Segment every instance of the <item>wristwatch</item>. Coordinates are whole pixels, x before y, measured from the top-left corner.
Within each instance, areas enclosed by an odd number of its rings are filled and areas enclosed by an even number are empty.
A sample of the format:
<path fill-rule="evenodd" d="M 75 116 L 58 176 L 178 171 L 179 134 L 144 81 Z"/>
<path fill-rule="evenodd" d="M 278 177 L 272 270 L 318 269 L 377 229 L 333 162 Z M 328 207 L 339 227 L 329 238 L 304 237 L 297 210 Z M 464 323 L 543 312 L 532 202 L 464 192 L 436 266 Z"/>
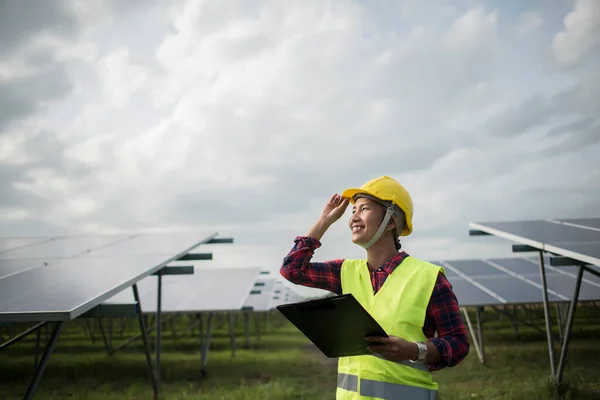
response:
<path fill-rule="evenodd" d="M 427 354 L 427 347 L 425 343 L 421 342 L 414 342 L 417 344 L 418 350 L 418 355 L 416 359 L 410 359 L 410 362 L 414 363 L 421 362 L 421 363 L 425 362 Z"/>

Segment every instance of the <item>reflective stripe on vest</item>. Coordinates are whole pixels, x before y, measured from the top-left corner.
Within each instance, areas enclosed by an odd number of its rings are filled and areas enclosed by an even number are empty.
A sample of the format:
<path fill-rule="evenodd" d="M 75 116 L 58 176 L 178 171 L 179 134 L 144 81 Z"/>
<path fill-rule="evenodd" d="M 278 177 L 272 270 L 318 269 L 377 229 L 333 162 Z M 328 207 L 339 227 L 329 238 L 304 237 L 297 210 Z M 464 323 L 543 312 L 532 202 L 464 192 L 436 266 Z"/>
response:
<path fill-rule="evenodd" d="M 437 400 L 437 391 L 419 387 L 387 382 L 378 381 L 366 379 L 360 379 L 360 395 L 370 397 L 387 400 L 405 399 L 410 400 Z M 358 376 L 349 374 L 340 373 L 338 376 L 338 387 L 353 392 L 357 392 L 358 384 Z"/>
<path fill-rule="evenodd" d="M 358 389 L 358 377 L 355 375 L 346 374 L 342 373 L 338 373 L 338 387 L 351 391 L 356 392 Z"/>

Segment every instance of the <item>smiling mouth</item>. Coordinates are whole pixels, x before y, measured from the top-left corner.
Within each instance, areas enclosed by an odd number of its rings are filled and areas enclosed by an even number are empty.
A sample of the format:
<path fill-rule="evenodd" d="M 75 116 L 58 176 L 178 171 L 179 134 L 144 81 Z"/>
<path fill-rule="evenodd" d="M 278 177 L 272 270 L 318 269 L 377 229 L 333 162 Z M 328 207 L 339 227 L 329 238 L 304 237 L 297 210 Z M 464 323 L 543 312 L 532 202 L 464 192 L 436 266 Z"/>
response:
<path fill-rule="evenodd" d="M 355 233 L 360 231 L 364 229 L 364 227 L 360 226 L 353 226 L 352 228 L 352 232 Z"/>

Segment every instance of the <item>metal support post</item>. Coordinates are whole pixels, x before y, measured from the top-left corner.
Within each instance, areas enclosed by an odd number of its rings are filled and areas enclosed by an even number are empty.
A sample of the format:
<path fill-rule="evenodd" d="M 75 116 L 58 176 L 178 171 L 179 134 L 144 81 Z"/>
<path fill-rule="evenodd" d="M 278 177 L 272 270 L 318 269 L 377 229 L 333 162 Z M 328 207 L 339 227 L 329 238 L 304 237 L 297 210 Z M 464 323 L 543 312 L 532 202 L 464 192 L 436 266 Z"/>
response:
<path fill-rule="evenodd" d="M 207 373 L 206 369 L 208 354 L 210 348 L 210 344 L 212 332 L 213 314 L 211 311 L 208 316 L 206 336 L 203 342 L 202 327 L 201 330 L 201 376 L 206 378 Z M 202 318 L 199 319 L 202 321 Z"/>
<path fill-rule="evenodd" d="M 98 322 L 98 326 L 100 330 L 104 345 L 108 355 L 111 356 L 112 354 L 112 347 L 109 343 L 106 336 L 102 321 L 102 317 L 98 317 L 97 320 Z"/>
<path fill-rule="evenodd" d="M 255 323 L 256 335 L 257 341 L 260 341 L 260 337 L 261 323 L 261 314 L 259 313 L 260 314 L 255 314 Z"/>
<path fill-rule="evenodd" d="M 465 318 L 469 330 L 477 353 L 480 361 L 483 364 L 485 364 L 485 356 L 483 351 L 483 347 L 481 346 L 478 338 L 477 335 L 476 335 L 467 310 L 465 309 L 467 308 L 462 307 L 461 309 Z"/>
<path fill-rule="evenodd" d="M 234 357 L 235 355 L 235 317 L 233 313 L 228 314 L 228 320 L 229 332 L 230 340 L 231 356 Z"/>
<path fill-rule="evenodd" d="M 553 343 L 551 328 L 550 314 L 549 313 L 548 296 L 546 278 L 544 260 L 543 253 L 541 250 L 539 253 L 539 262 L 541 279 L 543 291 L 542 290 L 546 330 L 548 344 L 549 354 L 550 361 L 551 373 L 554 378 L 555 375 L 555 365 Z"/>
<path fill-rule="evenodd" d="M 46 349 L 41 359 L 39 364 L 37 366 L 29 386 L 25 394 L 24 399 L 28 400 L 32 398 L 38 386 L 44 371 L 49 361 L 51 355 L 54 349 L 65 323 L 66 322 L 62 321 L 57 323 L 53 331 L 49 340 L 48 340 Z"/>
<path fill-rule="evenodd" d="M 562 342 L 564 336 L 563 335 L 563 322 L 561 312 L 560 302 L 555 305 L 556 309 L 557 319 L 558 332 L 559 334 L 559 338 Z"/>
<path fill-rule="evenodd" d="M 244 315 L 245 334 L 246 344 L 246 348 L 250 348 L 250 319 L 251 317 L 250 312 L 245 312 Z"/>
<path fill-rule="evenodd" d="M 569 343 L 575 313 L 579 296 L 580 288 L 582 279 L 583 271 L 583 266 L 579 265 L 578 270 L 574 291 L 573 297 L 571 301 L 565 329 L 564 338 L 559 361 L 558 370 L 556 377 L 558 384 L 562 381 L 563 374 Z"/>
<path fill-rule="evenodd" d="M 160 358 L 161 352 L 161 333 L 162 329 L 161 322 L 162 289 L 162 273 L 160 270 L 157 274 L 157 302 L 156 325 L 156 357 L 155 355 L 156 363 L 156 375 L 157 383 L 160 387 L 161 377 L 161 362 Z"/>
<path fill-rule="evenodd" d="M 477 307 L 476 313 L 476 317 L 478 333 L 479 346 L 481 350 L 481 353 L 482 363 L 485 363 L 485 354 L 483 350 L 484 346 L 483 335 L 483 327 L 482 329 L 483 319 L 482 313 L 483 311 L 483 307 Z"/>
<path fill-rule="evenodd" d="M 156 399 L 158 395 L 158 384 L 155 376 L 149 349 L 149 342 L 145 320 L 144 316 L 142 312 L 141 304 L 138 291 L 137 284 L 134 284 L 132 287 L 135 301 L 138 303 L 139 311 L 138 318 L 145 351 L 146 358 L 153 388 L 154 398 Z"/>

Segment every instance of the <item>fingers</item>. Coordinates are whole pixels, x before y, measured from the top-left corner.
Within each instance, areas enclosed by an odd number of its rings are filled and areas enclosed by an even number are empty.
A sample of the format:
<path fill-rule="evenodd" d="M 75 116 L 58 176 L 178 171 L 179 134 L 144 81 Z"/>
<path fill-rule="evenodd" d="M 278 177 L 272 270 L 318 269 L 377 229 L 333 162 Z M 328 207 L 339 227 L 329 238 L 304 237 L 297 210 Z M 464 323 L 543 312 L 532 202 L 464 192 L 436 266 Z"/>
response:
<path fill-rule="evenodd" d="M 331 205 L 336 207 L 348 205 L 349 199 L 345 198 L 340 195 L 336 193 L 330 198 L 329 202 Z"/>
<path fill-rule="evenodd" d="M 392 340 L 392 338 L 388 338 L 381 336 L 368 336 L 364 338 L 366 339 L 365 340 L 372 343 L 384 343 L 382 344 L 390 343 Z"/>
<path fill-rule="evenodd" d="M 342 199 L 341 195 L 340 195 L 336 193 L 334 194 L 333 194 L 330 200 L 330 202 L 336 204 L 340 204 Z"/>

